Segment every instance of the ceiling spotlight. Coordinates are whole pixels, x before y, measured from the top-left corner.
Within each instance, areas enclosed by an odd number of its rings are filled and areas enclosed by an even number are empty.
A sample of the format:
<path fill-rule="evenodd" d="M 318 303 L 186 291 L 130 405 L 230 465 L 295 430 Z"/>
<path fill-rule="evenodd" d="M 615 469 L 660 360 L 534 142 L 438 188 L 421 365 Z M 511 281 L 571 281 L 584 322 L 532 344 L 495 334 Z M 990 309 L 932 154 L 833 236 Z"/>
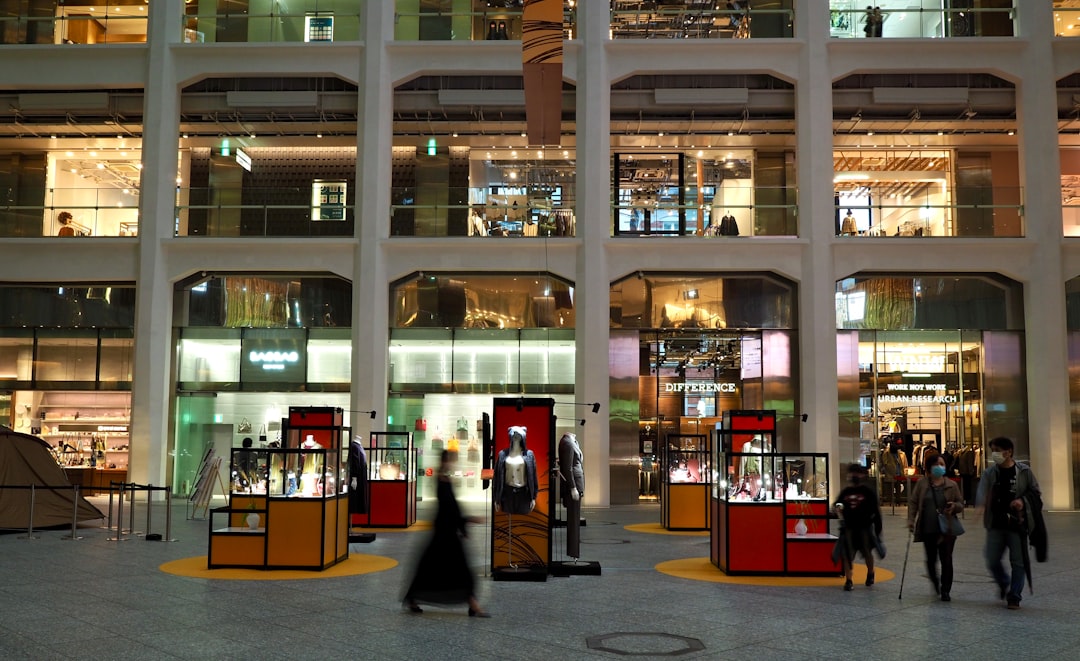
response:
<path fill-rule="evenodd" d="M 321 139 L 323 136 L 321 132 L 319 132 L 316 134 L 316 138 Z"/>

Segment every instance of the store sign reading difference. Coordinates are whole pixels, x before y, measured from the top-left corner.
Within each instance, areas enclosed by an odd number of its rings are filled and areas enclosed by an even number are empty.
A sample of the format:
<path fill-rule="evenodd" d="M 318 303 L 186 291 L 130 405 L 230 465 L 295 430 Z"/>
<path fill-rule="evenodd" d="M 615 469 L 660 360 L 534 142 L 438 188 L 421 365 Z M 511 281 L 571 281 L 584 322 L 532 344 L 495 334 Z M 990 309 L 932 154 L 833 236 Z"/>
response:
<path fill-rule="evenodd" d="M 261 364 L 263 370 L 284 370 L 287 363 L 296 363 L 299 359 L 299 353 L 295 351 L 286 352 L 276 351 L 251 351 L 249 354 L 249 361 L 254 364 Z"/>
<path fill-rule="evenodd" d="M 699 393 L 720 392 L 733 393 L 737 392 L 735 383 L 731 382 L 713 383 L 706 383 L 694 382 L 688 383 L 678 382 L 670 383 L 664 383 L 664 387 L 665 392 L 691 393 Z"/>

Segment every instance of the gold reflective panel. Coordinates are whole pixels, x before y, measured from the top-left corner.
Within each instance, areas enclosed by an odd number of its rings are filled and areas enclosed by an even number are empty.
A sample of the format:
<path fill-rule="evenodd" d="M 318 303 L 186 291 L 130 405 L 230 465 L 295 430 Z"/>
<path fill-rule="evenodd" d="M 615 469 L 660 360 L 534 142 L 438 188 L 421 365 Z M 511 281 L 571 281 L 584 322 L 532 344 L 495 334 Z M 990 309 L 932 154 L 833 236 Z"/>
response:
<path fill-rule="evenodd" d="M 393 328 L 432 327 L 483 329 L 539 328 L 560 328 L 571 329 L 575 327 L 574 286 L 549 274 L 438 274 L 415 274 L 394 285 L 391 292 Z"/>

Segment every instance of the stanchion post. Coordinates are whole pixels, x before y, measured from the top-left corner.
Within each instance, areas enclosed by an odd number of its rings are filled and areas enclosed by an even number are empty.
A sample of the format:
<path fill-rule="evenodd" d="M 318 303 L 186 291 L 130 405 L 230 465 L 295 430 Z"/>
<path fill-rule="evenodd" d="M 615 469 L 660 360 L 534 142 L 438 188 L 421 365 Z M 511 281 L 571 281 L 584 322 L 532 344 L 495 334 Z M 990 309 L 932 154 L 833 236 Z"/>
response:
<path fill-rule="evenodd" d="M 109 501 L 107 515 L 107 522 L 105 528 L 106 530 L 110 530 L 112 526 L 112 512 L 113 508 L 114 486 L 115 482 L 110 481 L 109 486 Z"/>
<path fill-rule="evenodd" d="M 142 534 L 135 530 L 134 524 L 135 520 L 135 510 L 136 490 L 137 484 L 133 482 L 129 484 L 130 488 L 129 507 L 130 508 L 129 515 L 129 523 L 128 530 L 129 534 L 134 535 Z"/>
<path fill-rule="evenodd" d="M 123 504 L 124 500 L 123 496 L 126 484 L 120 481 L 120 497 L 118 501 L 117 512 L 117 519 L 116 536 L 114 537 L 108 538 L 108 541 L 127 541 L 123 536 Z M 118 483 L 110 483 L 114 485 Z"/>
<path fill-rule="evenodd" d="M 78 540 L 83 538 L 77 535 L 77 520 L 79 500 L 80 498 L 79 485 L 73 485 L 73 512 L 71 526 L 71 531 L 69 535 L 65 535 L 60 539 L 69 540 Z"/>
<path fill-rule="evenodd" d="M 153 485 L 148 483 L 147 488 L 147 506 L 146 519 L 145 534 L 150 535 L 152 531 L 152 506 L 151 508 L 152 500 L 152 496 L 154 489 Z"/>
<path fill-rule="evenodd" d="M 30 509 L 28 526 L 26 535 L 20 537 L 20 539 L 24 539 L 33 540 L 39 538 L 33 534 L 33 519 L 35 503 L 35 484 L 30 484 Z"/>
<path fill-rule="evenodd" d="M 171 503 L 171 487 L 166 486 L 165 489 L 165 499 L 166 515 L 165 534 L 162 541 L 171 542 L 177 541 L 171 537 L 172 506 Z"/>

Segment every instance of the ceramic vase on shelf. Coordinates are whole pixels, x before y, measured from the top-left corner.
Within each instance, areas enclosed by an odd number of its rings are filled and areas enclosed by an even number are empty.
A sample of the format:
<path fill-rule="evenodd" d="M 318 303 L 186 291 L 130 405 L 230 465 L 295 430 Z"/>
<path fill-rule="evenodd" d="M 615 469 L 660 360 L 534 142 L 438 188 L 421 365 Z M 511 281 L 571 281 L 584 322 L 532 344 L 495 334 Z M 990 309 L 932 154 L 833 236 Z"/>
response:
<path fill-rule="evenodd" d="M 796 535 L 801 536 L 806 535 L 808 529 L 804 519 L 799 519 L 794 527 L 794 531 Z"/>
<path fill-rule="evenodd" d="M 247 525 L 248 529 L 253 530 L 257 529 L 259 527 L 260 519 L 259 513 L 252 512 L 247 515 L 245 520 Z"/>

